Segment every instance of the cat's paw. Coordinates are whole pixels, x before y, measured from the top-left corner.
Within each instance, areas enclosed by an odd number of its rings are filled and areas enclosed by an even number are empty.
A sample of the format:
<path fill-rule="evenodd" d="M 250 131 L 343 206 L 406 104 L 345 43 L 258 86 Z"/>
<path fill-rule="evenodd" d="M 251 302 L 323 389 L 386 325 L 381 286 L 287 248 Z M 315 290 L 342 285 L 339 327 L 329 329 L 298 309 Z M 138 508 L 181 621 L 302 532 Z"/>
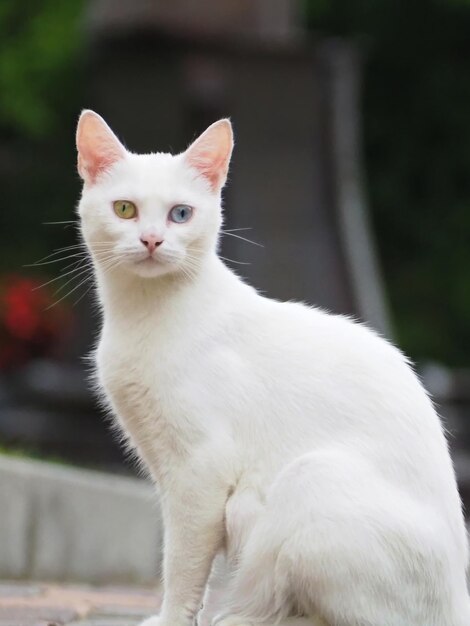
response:
<path fill-rule="evenodd" d="M 140 622 L 138 626 L 166 626 L 159 616 L 155 615 L 150 617 L 146 619 L 142 622 Z"/>
<path fill-rule="evenodd" d="M 254 622 L 249 621 L 246 617 L 235 615 L 222 615 L 214 618 L 212 622 L 211 626 L 254 626 Z"/>
<path fill-rule="evenodd" d="M 169 621 L 166 617 L 157 615 L 147 618 L 137 626 L 188 626 L 189 623 L 187 619 L 181 619 L 173 620 Z"/>

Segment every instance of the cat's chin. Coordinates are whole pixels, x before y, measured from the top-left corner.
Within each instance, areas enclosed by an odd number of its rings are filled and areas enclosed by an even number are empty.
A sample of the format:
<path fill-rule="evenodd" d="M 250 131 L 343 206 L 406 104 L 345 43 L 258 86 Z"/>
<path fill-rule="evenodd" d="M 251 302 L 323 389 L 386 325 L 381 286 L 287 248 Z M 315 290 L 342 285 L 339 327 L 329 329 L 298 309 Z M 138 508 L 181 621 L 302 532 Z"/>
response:
<path fill-rule="evenodd" d="M 132 263 L 127 266 L 128 271 L 143 278 L 153 278 L 175 272 L 178 266 L 174 263 L 158 261 L 151 258 L 148 258 L 141 261 Z"/>

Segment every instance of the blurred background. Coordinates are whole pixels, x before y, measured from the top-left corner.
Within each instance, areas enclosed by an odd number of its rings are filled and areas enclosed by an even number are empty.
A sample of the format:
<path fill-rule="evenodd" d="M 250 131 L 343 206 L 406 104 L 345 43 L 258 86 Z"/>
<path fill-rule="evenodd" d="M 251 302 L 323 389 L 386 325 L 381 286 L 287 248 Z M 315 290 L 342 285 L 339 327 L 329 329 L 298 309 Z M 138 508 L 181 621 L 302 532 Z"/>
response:
<path fill-rule="evenodd" d="M 112 0 L 27 1 L 3 0 L 0 4 L 0 365 L 0 450 L 6 454 L 36 457 L 123 474 L 135 471 L 124 458 L 87 386 L 87 369 L 83 358 L 93 345 L 99 323 L 89 271 L 76 256 L 78 239 L 74 213 L 81 187 L 75 168 L 74 128 L 81 108 L 92 108 L 101 113 L 131 151 L 181 151 L 210 123 L 223 116 L 231 116 L 237 143 L 225 198 L 226 228 L 235 230 L 223 240 L 222 254 L 230 265 L 268 296 L 308 301 L 338 313 L 354 314 L 397 343 L 411 357 L 435 400 L 448 428 L 463 497 L 468 501 L 470 492 L 470 1 L 466 0 L 348 0 L 189 0 L 116 2 Z"/>

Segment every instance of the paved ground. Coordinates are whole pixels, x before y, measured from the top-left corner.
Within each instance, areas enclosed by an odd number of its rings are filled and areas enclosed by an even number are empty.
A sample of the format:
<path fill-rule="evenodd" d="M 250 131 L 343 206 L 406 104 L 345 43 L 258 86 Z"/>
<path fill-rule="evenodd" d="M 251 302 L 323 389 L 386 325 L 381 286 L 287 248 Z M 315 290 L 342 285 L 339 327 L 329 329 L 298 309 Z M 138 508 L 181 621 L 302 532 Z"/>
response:
<path fill-rule="evenodd" d="M 0 582 L 0 626 L 135 626 L 144 618 L 159 611 L 160 593 L 152 589 L 125 587 L 94 587 L 82 585 L 78 586 L 36 583 Z"/>

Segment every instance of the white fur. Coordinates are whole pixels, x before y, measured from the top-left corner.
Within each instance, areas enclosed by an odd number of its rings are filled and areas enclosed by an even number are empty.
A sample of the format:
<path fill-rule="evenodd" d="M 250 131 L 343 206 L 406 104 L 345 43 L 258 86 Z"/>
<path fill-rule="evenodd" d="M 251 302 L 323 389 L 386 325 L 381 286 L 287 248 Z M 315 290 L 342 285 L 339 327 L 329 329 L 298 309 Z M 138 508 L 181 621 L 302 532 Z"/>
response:
<path fill-rule="evenodd" d="M 466 587 L 467 541 L 455 478 L 442 427 L 430 400 L 401 352 L 364 326 L 301 304 L 281 303 L 261 296 L 229 270 L 215 254 L 221 220 L 220 185 L 214 189 L 189 163 L 185 155 L 127 153 L 95 181 L 86 181 L 79 209 L 83 235 L 93 258 L 104 321 L 96 357 L 98 381 L 121 427 L 158 484 L 165 524 L 164 599 L 161 615 L 145 621 L 145 626 L 189 626 L 194 620 L 206 588 L 205 608 L 199 623 L 232 626 L 279 623 L 294 626 L 470 626 L 470 602 Z M 146 253 L 139 240 L 140 232 L 151 227 L 164 238 L 156 263 L 136 264 Z M 196 207 L 194 217 L 185 225 L 168 224 L 166 214 L 178 202 Z M 120 220 L 112 211 L 113 200 L 132 200 L 139 206 L 139 220 Z M 217 585 L 206 584 L 217 553 L 225 555 L 228 573 Z M 101 242 L 109 242 L 104 256 Z"/>

